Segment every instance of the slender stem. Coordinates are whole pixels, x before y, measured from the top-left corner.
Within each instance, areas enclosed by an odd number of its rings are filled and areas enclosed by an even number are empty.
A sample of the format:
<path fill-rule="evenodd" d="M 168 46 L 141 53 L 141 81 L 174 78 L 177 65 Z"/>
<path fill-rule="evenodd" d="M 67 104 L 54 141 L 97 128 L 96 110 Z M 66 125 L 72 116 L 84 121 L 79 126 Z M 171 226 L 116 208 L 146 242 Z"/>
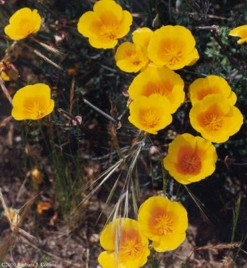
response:
<path fill-rule="evenodd" d="M 119 122 L 111 116 L 100 109 L 94 105 L 89 101 L 83 97 L 83 99 L 84 103 L 85 103 L 95 110 L 96 111 L 98 112 L 109 120 L 113 122 L 115 125 L 119 125 Z"/>
<path fill-rule="evenodd" d="M 4 82 L 2 78 L 0 76 L 0 87 L 1 87 L 4 94 L 7 98 L 8 100 L 11 104 L 12 106 L 12 99 L 9 93 L 7 88 L 6 87 Z"/>

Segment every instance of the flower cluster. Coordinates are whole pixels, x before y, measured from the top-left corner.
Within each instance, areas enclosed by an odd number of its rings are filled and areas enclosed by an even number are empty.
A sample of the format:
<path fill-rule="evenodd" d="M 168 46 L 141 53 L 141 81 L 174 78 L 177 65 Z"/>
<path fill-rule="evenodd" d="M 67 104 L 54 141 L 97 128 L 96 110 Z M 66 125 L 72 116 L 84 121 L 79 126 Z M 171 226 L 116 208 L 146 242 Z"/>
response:
<path fill-rule="evenodd" d="M 148 240 L 151 240 L 153 249 L 158 252 L 163 252 L 177 248 L 185 239 L 188 222 L 187 211 L 179 202 L 171 201 L 164 197 L 158 196 L 148 198 L 140 207 L 137 221 L 129 218 L 120 218 L 113 221 L 108 224 L 101 233 L 100 238 L 100 244 L 105 250 L 99 255 L 98 260 L 100 264 L 103 268 L 115 268 L 119 267 L 128 268 L 137 268 L 142 266 L 147 262 L 147 258 L 150 254 L 149 244 Z"/>
<path fill-rule="evenodd" d="M 185 97 L 183 78 L 174 71 L 195 64 L 200 57 L 195 46 L 196 42 L 190 30 L 183 26 L 177 25 L 167 25 L 153 31 L 147 27 L 139 28 L 132 33 L 132 42 L 125 41 L 116 49 L 115 58 L 116 64 L 122 71 L 138 73 L 129 86 L 128 93 L 131 101 L 129 105 L 129 121 L 139 129 L 148 133 L 155 134 L 169 125 L 172 121 L 172 116 L 184 101 Z M 179 183 L 186 184 L 199 181 L 209 176 L 214 172 L 217 156 L 215 148 L 211 142 L 225 142 L 240 129 L 243 122 L 242 114 L 235 106 L 237 97 L 225 79 L 215 75 L 210 75 L 204 78 L 196 79 L 189 87 L 189 95 L 192 105 L 189 115 L 192 127 L 200 133 L 202 137 L 192 135 L 188 133 L 180 135 L 170 144 L 168 153 L 163 162 L 166 169 Z M 95 47 L 100 47 L 92 44 L 90 37 L 99 40 L 102 36 L 103 30 L 96 33 L 95 28 L 98 24 L 99 16 L 102 24 L 98 29 L 106 28 L 112 33 L 113 29 L 104 25 L 114 25 L 109 21 L 115 21 L 115 30 L 119 28 L 114 16 L 106 7 L 106 11 L 102 11 L 106 3 L 115 6 L 111 0 L 101 0 L 94 5 L 94 12 L 86 12 L 81 18 L 78 24 L 83 26 L 90 43 Z M 118 12 L 121 22 L 125 21 L 122 8 L 117 6 Z M 80 23 L 88 18 L 89 23 Z M 107 17 L 100 17 L 107 13 Z M 114 45 L 118 44 L 116 39 Z M 113 36 L 117 36 L 116 31 Z"/>
<path fill-rule="evenodd" d="M 189 29 L 180 25 L 167 25 L 155 30 L 144 27 L 136 29 L 132 34 L 132 40 L 122 42 L 115 50 L 115 61 L 118 68 L 125 72 L 136 74 L 128 88 L 129 102 L 129 122 L 140 130 L 154 135 L 172 123 L 173 117 L 185 99 L 184 82 L 182 78 L 176 71 L 188 66 L 194 65 L 199 59 L 195 38 Z M 202 136 L 194 136 L 189 133 L 178 134 L 169 145 L 167 154 L 163 160 L 163 166 L 172 177 L 178 182 L 185 185 L 203 180 L 214 173 L 216 167 L 217 157 L 216 147 L 212 144 L 226 142 L 231 136 L 238 132 L 243 123 L 243 116 L 236 106 L 237 97 L 226 80 L 218 75 L 209 75 L 203 78 L 198 78 L 189 85 L 188 94 L 192 107 L 189 113 L 191 126 Z M 111 222 L 105 227 L 100 236 L 100 243 L 104 250 L 98 257 L 98 261 L 103 268 L 137 268 L 143 266 L 147 261 L 151 248 L 158 252 L 163 252 L 176 249 L 185 239 L 188 222 L 187 210 L 179 203 L 160 196 L 148 198 L 140 207 L 138 213 L 138 220 L 127 218 L 119 218 Z M 87 38 L 91 47 L 104 49 L 115 48 L 118 44 L 119 40 L 128 34 L 133 20 L 131 13 L 123 8 L 113 0 L 98 0 L 93 7 L 93 11 L 85 12 L 79 19 L 77 25 L 78 32 Z M 18 90 L 12 100 L 12 117 L 16 120 L 38 120 L 50 114 L 54 109 L 54 101 L 51 97 L 51 90 L 48 85 L 41 83 L 28 85 Z M 20 40 L 28 37 L 38 32 L 42 23 L 42 19 L 37 10 L 32 10 L 25 7 L 15 12 L 9 19 L 9 23 L 4 29 L 5 34 L 12 40 Z M 239 37 L 238 44 L 247 43 L 247 25 L 242 25 L 230 31 L 229 35 Z M 38 209 L 39 213 L 50 208 L 50 203 L 44 202 L 39 204 Z M 10 79 L 7 74 L 1 71 L 1 79 L 6 81 Z"/>
<path fill-rule="evenodd" d="M 172 122 L 172 118 L 171 114 L 175 112 L 184 100 L 185 96 L 184 89 L 184 83 L 181 77 L 173 71 L 165 67 L 159 67 L 151 66 L 136 76 L 129 87 L 128 92 L 132 101 L 129 107 L 130 111 L 129 121 L 138 128 L 152 134 L 157 134 L 157 131 L 163 129 Z"/>
<path fill-rule="evenodd" d="M 54 102 L 51 98 L 51 91 L 49 86 L 45 84 L 41 83 L 37 83 L 37 84 L 25 86 L 17 91 L 13 98 L 12 103 L 13 108 L 11 113 L 12 117 L 16 120 L 37 120 L 42 118 L 49 114 L 53 111 L 54 107 Z M 9 23 L 4 29 L 6 35 L 10 38 L 14 40 L 20 40 L 30 36 L 31 35 L 38 32 L 41 26 L 42 19 L 37 10 L 32 10 L 26 7 L 16 11 L 9 19 Z M 4 73 L 6 72 L 1 72 L 1 78 L 6 81 L 11 79 Z"/>
<path fill-rule="evenodd" d="M 124 71 L 131 72 L 136 72 L 141 71 L 133 80 L 128 90 L 129 96 L 132 101 L 129 107 L 130 111 L 129 121 L 138 128 L 149 133 L 153 134 L 169 125 L 172 121 L 171 114 L 175 113 L 179 107 L 184 101 L 185 96 L 184 89 L 184 82 L 180 75 L 174 72 L 174 70 L 180 69 L 187 65 L 192 65 L 198 60 L 199 56 L 195 46 L 195 39 L 189 30 L 182 26 L 163 26 L 153 32 L 147 28 L 140 28 L 133 32 L 133 43 L 126 42 L 118 47 L 115 57 L 117 66 Z"/>
<path fill-rule="evenodd" d="M 191 101 L 193 105 L 189 115 L 192 127 L 196 130 L 206 139 L 212 142 L 220 143 L 225 142 L 233 135 L 238 132 L 243 122 L 243 117 L 238 108 L 233 105 L 236 103 L 236 96 L 225 79 L 218 76 L 213 75 L 203 78 L 196 79 L 190 86 L 189 91 Z"/>
<path fill-rule="evenodd" d="M 120 44 L 116 51 L 115 56 L 116 64 L 122 71 L 135 73 L 140 72 L 134 79 L 131 84 L 128 91 L 131 101 L 129 108 L 130 112 L 129 121 L 139 129 L 152 134 L 157 134 L 159 130 L 163 129 L 172 122 L 172 115 L 183 102 L 185 97 L 184 88 L 184 83 L 181 77 L 173 71 L 192 65 L 200 58 L 197 49 L 195 48 L 196 42 L 190 30 L 183 26 L 175 25 L 177 26 L 166 25 L 154 31 L 146 27 L 139 28 L 132 33 L 132 42 L 127 41 Z M 100 0 L 93 6 L 93 11 L 89 11 L 83 14 L 79 20 L 78 25 L 78 31 L 84 36 L 89 38 L 89 43 L 96 48 L 112 48 L 116 46 L 119 38 L 123 37 L 128 33 L 132 20 L 131 14 L 112 0 Z"/>
<path fill-rule="evenodd" d="M 140 28 L 134 31 L 132 35 L 133 43 L 129 42 L 125 42 L 120 45 L 117 49 L 115 56 L 116 64 L 122 71 L 129 72 L 134 72 L 134 73 L 138 72 L 146 67 L 150 61 L 147 51 L 149 42 L 152 35 L 152 30 L 146 27 L 142 28 Z"/>
<path fill-rule="evenodd" d="M 122 70 L 126 72 L 137 72 L 145 68 L 149 64 L 155 65 L 161 67 L 165 66 L 172 70 L 177 70 L 187 66 L 192 65 L 199 59 L 199 55 L 195 46 L 195 40 L 189 29 L 182 26 L 173 26 L 169 25 L 167 26 L 163 26 L 153 32 L 150 28 L 140 28 L 133 32 L 133 43 L 129 42 L 123 42 L 118 48 L 115 57 L 117 66 Z"/>
<path fill-rule="evenodd" d="M 234 106 L 237 100 L 236 94 L 232 90 L 228 83 L 224 78 L 214 75 L 210 75 L 204 78 L 199 78 L 189 85 L 189 95 L 192 105 L 189 115 L 191 124 L 194 129 L 200 133 L 202 137 L 195 137 L 188 133 L 179 135 L 173 140 L 169 146 L 168 153 L 163 162 L 165 168 L 173 178 L 182 184 L 188 184 L 202 180 L 214 173 L 217 156 L 215 148 L 211 142 L 220 143 L 225 142 L 233 135 L 238 132 L 243 122 L 243 117 L 238 108 Z"/>

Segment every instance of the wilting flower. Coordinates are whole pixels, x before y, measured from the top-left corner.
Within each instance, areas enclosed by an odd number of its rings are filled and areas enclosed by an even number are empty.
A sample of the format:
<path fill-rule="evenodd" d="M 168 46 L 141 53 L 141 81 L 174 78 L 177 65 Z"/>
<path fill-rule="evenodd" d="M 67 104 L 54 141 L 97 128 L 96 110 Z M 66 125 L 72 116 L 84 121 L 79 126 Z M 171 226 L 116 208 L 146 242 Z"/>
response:
<path fill-rule="evenodd" d="M 168 153 L 163 162 L 165 168 L 173 178 L 177 181 L 182 184 L 188 184 L 202 180 L 211 175 L 215 170 L 217 158 L 216 150 L 212 143 L 198 136 L 192 136 L 191 134 L 185 133 L 186 134 L 179 135 L 173 140 L 169 146 Z"/>
<path fill-rule="evenodd" d="M 153 32 L 149 28 L 143 27 L 145 28 L 140 28 L 133 32 L 132 39 L 133 39 L 133 43 L 129 42 L 125 42 L 120 45 L 117 49 L 115 56 L 116 63 L 119 68 L 123 71 L 128 72 L 137 72 L 141 70 L 145 67 L 146 67 L 149 62 L 148 53 L 147 54 L 147 49 L 149 42 L 150 39 Z"/>
<path fill-rule="evenodd" d="M 165 128 L 167 126 L 172 122 L 172 118 L 170 110 L 170 105 L 166 97 L 155 94 L 148 97 L 142 96 L 137 97 L 134 101 L 132 101 L 129 106 L 130 114 L 128 118 L 131 123 L 138 128 L 149 133 L 153 134 L 157 134 L 158 131 Z"/>
<path fill-rule="evenodd" d="M 239 109 L 234 106 L 230 105 L 229 101 L 221 95 L 217 94 L 206 96 L 202 101 L 195 104 L 192 108 L 189 115 L 191 124 L 194 129 L 200 133 L 206 139 L 212 142 L 220 143 L 225 142 L 233 135 L 238 132 L 240 128 L 243 123 L 243 117 Z"/>
<path fill-rule="evenodd" d="M 161 66 L 166 66 L 170 69 L 175 70 L 180 69 L 188 65 L 192 65 L 199 59 L 199 55 L 197 50 L 195 47 L 196 42 L 190 30 L 185 27 L 177 25 L 175 26 L 167 25 L 169 26 L 163 26 L 155 31 L 154 32 L 151 38 L 148 49 L 149 57 L 156 65 Z"/>
<path fill-rule="evenodd" d="M 3 216 L 7 218 L 11 223 L 11 225 L 16 226 L 16 227 L 20 224 L 21 220 L 20 210 L 19 209 L 15 209 L 10 207 L 7 207 L 4 211 L 4 212 Z"/>
<path fill-rule="evenodd" d="M 13 103 L 12 115 L 14 119 L 19 120 L 24 120 L 28 119 L 35 120 L 40 119 L 49 114 L 53 111 L 54 107 L 54 102 L 51 98 L 51 91 L 48 85 L 40 83 L 26 86 L 17 91 L 13 98 L 12 105 Z"/>
<path fill-rule="evenodd" d="M 80 18 L 77 27 L 79 32 L 84 36 L 89 38 L 89 42 L 92 47 L 98 48 L 102 48 L 106 49 L 115 47 L 118 43 L 118 39 L 123 37 L 129 32 L 132 22 L 132 18 L 131 14 L 127 11 L 122 9 L 122 7 L 112 0 L 101 0 L 96 2 L 94 6 L 93 11 L 89 11 L 83 14 Z"/>
<path fill-rule="evenodd" d="M 129 95 L 131 99 L 135 100 L 139 96 L 144 96 L 148 97 L 154 94 L 158 94 L 167 98 L 170 104 L 170 112 L 174 113 L 183 102 L 185 97 L 184 88 L 184 83 L 181 77 L 173 71 L 165 67 L 158 68 L 156 67 L 148 67 L 148 68 L 136 76 L 132 82 L 128 90 Z"/>
<path fill-rule="evenodd" d="M 231 36 L 235 36 L 241 38 L 236 42 L 240 45 L 246 42 L 247 42 L 247 23 L 246 25 L 242 25 L 235 28 L 230 31 L 229 34 Z"/>
<path fill-rule="evenodd" d="M 36 9 L 32 10 L 29 8 L 23 8 L 18 10 L 10 17 L 9 21 L 9 25 L 8 25 L 4 28 L 5 34 L 9 36 L 11 39 L 15 40 L 19 40 L 25 38 L 30 35 L 35 33 L 38 32 L 41 26 L 42 20 L 41 16 L 39 15 L 37 10 Z"/>
<path fill-rule="evenodd" d="M 99 264 L 104 268 L 138 268 L 144 265 L 147 261 L 147 257 L 149 256 L 150 252 L 148 248 L 148 239 L 140 232 L 138 221 L 127 218 L 121 218 L 109 223 L 106 227 L 105 227 L 100 236 L 100 245 L 107 251 L 104 251 L 99 255 L 98 260 Z"/>
<path fill-rule="evenodd" d="M 189 93 L 190 99 L 193 105 L 204 98 L 205 97 L 209 95 L 216 94 L 220 94 L 227 98 L 230 104 L 233 105 L 235 104 L 237 99 L 236 95 L 231 89 L 231 88 L 225 79 L 219 76 L 213 75 L 209 75 L 208 77 L 196 79 L 190 86 L 189 89 Z"/>
<path fill-rule="evenodd" d="M 43 212 L 48 210 L 51 209 L 51 203 L 48 201 L 39 201 L 37 205 L 37 210 L 38 214 L 42 214 Z"/>
<path fill-rule="evenodd" d="M 31 170 L 30 174 L 31 174 L 32 181 L 38 184 L 41 184 L 43 181 L 42 175 L 40 171 L 37 167 L 35 167 Z"/>
<path fill-rule="evenodd" d="M 153 249 L 159 252 L 162 252 L 175 249 L 185 240 L 186 236 L 186 230 L 188 227 L 188 219 L 186 210 L 179 202 L 171 201 L 164 197 L 160 196 L 155 196 L 148 199 L 140 206 L 138 214 L 138 220 L 141 230 L 146 237 L 152 241 Z"/>

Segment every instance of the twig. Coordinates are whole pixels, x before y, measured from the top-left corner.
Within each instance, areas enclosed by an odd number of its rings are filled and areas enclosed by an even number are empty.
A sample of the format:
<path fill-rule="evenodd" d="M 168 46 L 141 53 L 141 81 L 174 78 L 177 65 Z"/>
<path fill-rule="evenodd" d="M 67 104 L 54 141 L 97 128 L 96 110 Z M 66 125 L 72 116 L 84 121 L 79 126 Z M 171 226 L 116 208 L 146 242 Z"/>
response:
<path fill-rule="evenodd" d="M 52 61 L 40 52 L 37 50 L 32 48 L 32 49 L 35 54 L 43 59 L 55 67 L 60 70 L 63 70 L 63 68 L 59 66 L 59 65 Z"/>
<path fill-rule="evenodd" d="M 64 55 L 64 53 L 51 46 L 48 45 L 38 40 L 31 36 L 29 38 L 33 41 L 45 48 L 47 50 L 57 55 L 62 56 Z"/>
<path fill-rule="evenodd" d="M 184 186 L 184 187 L 192 199 L 195 203 L 202 214 L 204 218 L 204 220 L 206 220 L 209 224 L 210 222 L 210 220 L 205 213 L 199 204 L 199 202 L 195 196 L 190 192 L 189 188 L 185 185 Z"/>
<path fill-rule="evenodd" d="M 218 250 L 229 249 L 238 248 L 242 245 L 241 244 L 240 242 L 235 242 L 237 243 L 222 243 L 214 245 L 210 245 L 199 247 L 194 249 L 194 251 L 205 250 Z"/>
<path fill-rule="evenodd" d="M 83 99 L 84 103 L 85 103 L 98 112 L 112 122 L 117 126 L 121 125 L 120 124 L 120 122 L 119 122 L 114 118 L 100 109 L 94 105 L 89 101 L 83 97 Z"/>
<path fill-rule="evenodd" d="M 4 94 L 7 98 L 11 105 L 12 105 L 12 99 L 5 85 L 4 81 L 1 77 L 0 75 L 0 85 Z"/>
<path fill-rule="evenodd" d="M 61 70 L 62 70 L 64 69 L 57 64 L 51 60 L 39 51 L 36 49 L 35 49 L 24 43 L 22 45 L 28 48 L 29 49 L 31 49 L 34 53 L 35 54 L 52 65 L 58 69 Z"/>
<path fill-rule="evenodd" d="M 73 76 L 71 85 L 70 94 L 70 105 L 69 110 L 70 114 L 72 114 L 73 108 L 73 103 L 75 88 L 75 76 Z"/>
<path fill-rule="evenodd" d="M 13 231 L 13 225 L 9 211 L 9 210 L 6 204 L 2 193 L 2 189 L 0 187 L 0 198 L 5 214 L 8 220 L 12 231 Z"/>

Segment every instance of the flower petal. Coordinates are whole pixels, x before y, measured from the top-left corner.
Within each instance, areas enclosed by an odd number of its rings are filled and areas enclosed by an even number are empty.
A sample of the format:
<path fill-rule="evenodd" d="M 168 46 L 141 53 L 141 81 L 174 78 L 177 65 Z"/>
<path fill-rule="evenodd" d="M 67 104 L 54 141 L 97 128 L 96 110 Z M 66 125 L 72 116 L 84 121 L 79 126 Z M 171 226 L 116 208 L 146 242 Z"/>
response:
<path fill-rule="evenodd" d="M 103 267 L 101 268 L 114 268 L 118 267 L 116 265 L 115 255 L 114 252 L 104 251 L 98 256 L 98 260 L 99 264 Z"/>

